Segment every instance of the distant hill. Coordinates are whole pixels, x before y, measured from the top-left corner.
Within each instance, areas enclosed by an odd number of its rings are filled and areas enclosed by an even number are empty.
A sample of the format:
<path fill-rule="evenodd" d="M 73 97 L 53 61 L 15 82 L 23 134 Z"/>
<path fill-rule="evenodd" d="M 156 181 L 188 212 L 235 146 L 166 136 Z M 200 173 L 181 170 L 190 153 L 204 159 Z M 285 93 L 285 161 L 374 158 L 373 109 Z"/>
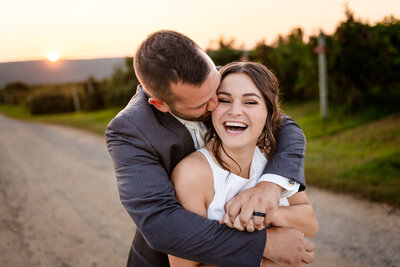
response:
<path fill-rule="evenodd" d="M 100 59 L 74 60 L 60 60 L 56 63 L 52 63 L 46 60 L 36 61 L 10 62 L 4 63 L 0 63 L 0 87 L 2 87 L 6 84 L 11 82 L 18 81 L 31 85 L 44 84 L 51 84 L 83 81 L 92 75 L 97 80 L 109 77 L 116 66 L 120 66 L 124 67 L 124 58 L 102 58 Z"/>

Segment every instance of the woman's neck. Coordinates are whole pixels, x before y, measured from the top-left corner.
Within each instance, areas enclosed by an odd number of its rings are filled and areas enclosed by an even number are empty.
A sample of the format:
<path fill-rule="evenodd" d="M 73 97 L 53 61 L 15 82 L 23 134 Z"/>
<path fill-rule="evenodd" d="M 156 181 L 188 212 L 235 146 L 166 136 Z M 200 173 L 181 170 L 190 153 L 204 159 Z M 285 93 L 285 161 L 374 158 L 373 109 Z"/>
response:
<path fill-rule="evenodd" d="M 231 172 L 235 174 L 244 178 L 249 178 L 250 168 L 252 162 L 255 146 L 251 146 L 238 148 L 231 148 L 224 146 L 224 151 L 221 146 L 218 153 L 221 159 L 228 165 Z"/>

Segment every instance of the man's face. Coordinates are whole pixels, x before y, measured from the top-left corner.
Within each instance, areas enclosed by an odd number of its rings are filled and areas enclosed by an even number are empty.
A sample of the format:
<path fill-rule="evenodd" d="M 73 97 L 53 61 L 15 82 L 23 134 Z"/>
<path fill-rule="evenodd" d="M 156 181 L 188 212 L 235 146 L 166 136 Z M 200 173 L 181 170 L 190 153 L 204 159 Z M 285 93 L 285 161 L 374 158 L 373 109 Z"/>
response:
<path fill-rule="evenodd" d="M 202 121 L 207 120 L 213 110 L 214 110 L 218 103 L 216 92 L 220 82 L 220 75 L 211 59 L 203 51 L 199 50 L 205 58 L 211 70 L 204 83 L 199 87 L 179 82 L 179 83 L 171 85 L 171 92 L 175 95 L 175 100 L 168 104 L 171 112 L 175 115 L 183 119 L 189 120 Z"/>

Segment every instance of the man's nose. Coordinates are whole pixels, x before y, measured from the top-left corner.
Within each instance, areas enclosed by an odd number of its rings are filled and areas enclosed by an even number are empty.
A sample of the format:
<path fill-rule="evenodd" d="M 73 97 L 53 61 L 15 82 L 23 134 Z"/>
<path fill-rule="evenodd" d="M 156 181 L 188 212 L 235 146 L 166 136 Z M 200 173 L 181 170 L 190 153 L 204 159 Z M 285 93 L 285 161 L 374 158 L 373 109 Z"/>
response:
<path fill-rule="evenodd" d="M 207 104 L 207 110 L 209 111 L 213 111 L 216 107 L 218 103 L 218 100 L 217 95 L 214 95 L 209 101 Z"/>

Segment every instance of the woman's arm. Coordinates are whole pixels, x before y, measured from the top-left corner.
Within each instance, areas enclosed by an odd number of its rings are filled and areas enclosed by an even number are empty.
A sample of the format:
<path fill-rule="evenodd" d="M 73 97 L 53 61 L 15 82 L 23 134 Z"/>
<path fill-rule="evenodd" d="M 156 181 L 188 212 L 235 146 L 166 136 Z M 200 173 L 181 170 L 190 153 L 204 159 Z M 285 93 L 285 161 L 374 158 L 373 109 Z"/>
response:
<path fill-rule="evenodd" d="M 212 171 L 205 157 L 199 152 L 194 152 L 184 159 L 176 166 L 171 175 L 171 179 L 174 185 L 177 198 L 185 209 L 193 212 L 207 218 L 207 208 L 214 196 L 213 177 Z M 205 266 L 196 262 L 170 255 L 168 255 L 171 266 L 180 266 L 185 267 L 200 266 L 198 265 Z"/>
<path fill-rule="evenodd" d="M 308 237 L 314 237 L 318 231 L 318 222 L 315 216 L 313 208 L 305 192 L 304 191 L 295 194 L 287 199 L 289 200 L 290 206 L 280 206 L 275 213 L 271 224 L 278 227 L 286 227 L 295 228 L 299 230 L 304 233 Z"/>

